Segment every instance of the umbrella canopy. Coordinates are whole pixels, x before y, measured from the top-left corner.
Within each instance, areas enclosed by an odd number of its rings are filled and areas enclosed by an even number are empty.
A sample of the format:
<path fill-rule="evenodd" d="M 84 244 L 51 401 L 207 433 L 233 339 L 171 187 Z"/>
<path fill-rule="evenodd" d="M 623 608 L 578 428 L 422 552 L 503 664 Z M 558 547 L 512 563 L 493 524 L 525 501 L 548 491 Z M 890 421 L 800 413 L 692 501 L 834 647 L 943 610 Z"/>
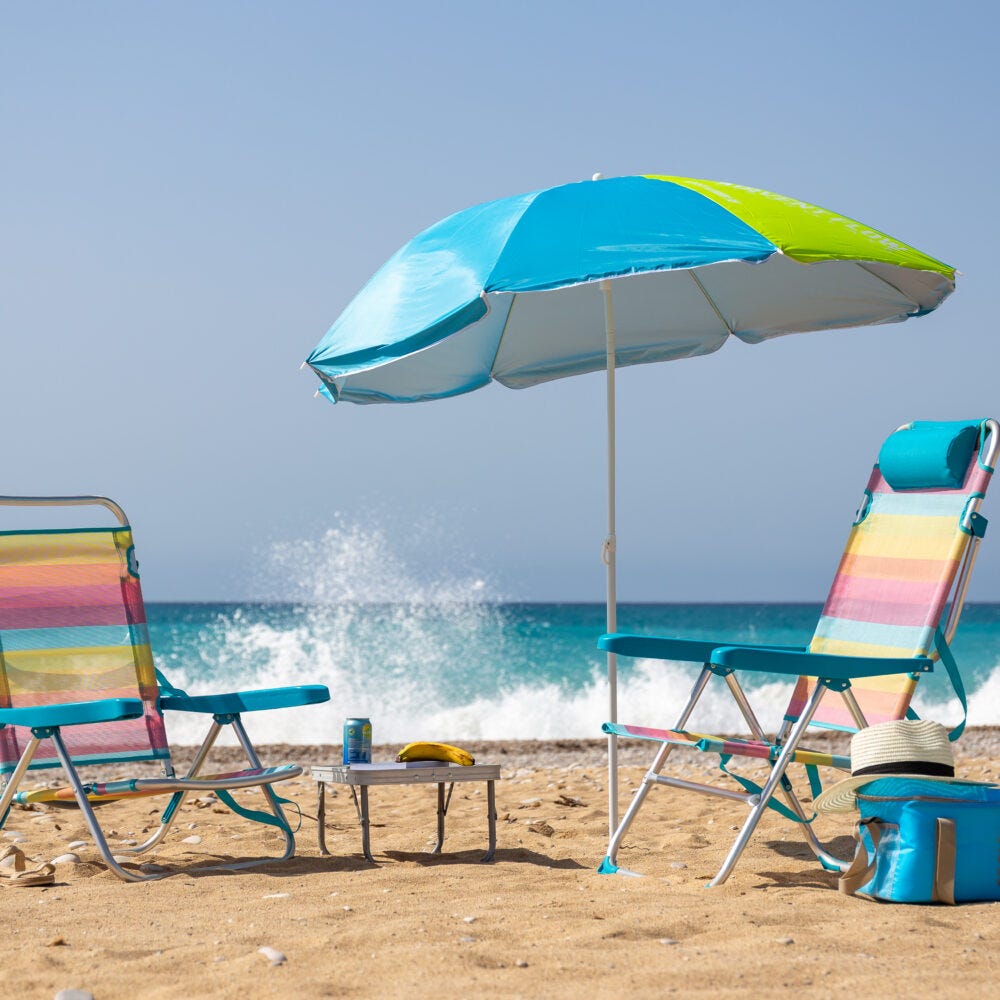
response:
<path fill-rule="evenodd" d="M 604 368 L 607 372 L 608 527 L 602 554 L 607 568 L 607 631 L 616 631 L 615 436 L 615 366 L 674 360 L 716 352 L 732 336 L 752 344 L 796 332 L 901 321 L 934 310 L 954 289 L 955 269 L 879 231 L 807 203 L 752 188 L 725 183 L 655 175 L 599 179 L 488 202 L 453 215 L 421 233 L 390 258 L 343 312 L 307 359 L 329 400 L 361 403 L 421 401 L 466 393 L 495 381 L 515 389 Z M 614 736 L 609 737 L 609 831 L 617 828 L 617 754 Z M 609 721 L 617 721 L 617 672 L 615 655 L 608 653 Z"/>
<path fill-rule="evenodd" d="M 495 380 L 514 389 L 606 367 L 606 335 L 599 280 L 613 278 L 616 337 L 615 363 L 620 366 L 703 355 L 719 349 L 731 335 L 753 344 L 787 333 L 897 321 L 933 310 L 954 288 L 954 269 L 875 229 L 800 201 L 738 185 L 676 177 L 632 176 L 565 185 L 483 204 L 454 214 L 412 239 L 383 266 L 344 311 L 307 359 L 330 398 L 361 403 L 418 401 L 465 393 Z"/>

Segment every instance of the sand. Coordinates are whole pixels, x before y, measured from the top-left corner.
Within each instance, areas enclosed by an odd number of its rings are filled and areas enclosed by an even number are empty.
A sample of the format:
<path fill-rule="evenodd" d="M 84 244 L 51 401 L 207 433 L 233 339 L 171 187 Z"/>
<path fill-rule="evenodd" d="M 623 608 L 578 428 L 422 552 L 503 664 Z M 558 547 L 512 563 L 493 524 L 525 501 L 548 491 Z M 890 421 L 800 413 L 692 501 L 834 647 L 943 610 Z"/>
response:
<path fill-rule="evenodd" d="M 434 786 L 372 789 L 374 866 L 363 859 L 354 805 L 346 788 L 328 800 L 328 859 L 319 855 L 315 823 L 316 783 L 307 775 L 280 786 L 304 811 L 294 860 L 238 873 L 198 873 L 197 866 L 274 851 L 278 835 L 237 818 L 208 796 L 187 802 L 170 838 L 148 860 L 180 868 L 172 877 L 146 884 L 124 884 L 99 864 L 92 846 L 76 849 L 80 863 L 60 863 L 54 887 L 0 889 L 5 918 L 4 997 L 45 998 L 75 987 L 101 1000 L 166 997 L 471 997 L 768 996 L 784 990 L 811 996 L 993 995 L 1000 956 L 1000 903 L 951 907 L 879 904 L 838 894 L 835 877 L 818 867 L 793 825 L 769 815 L 728 883 L 705 889 L 746 811 L 741 804 L 655 788 L 618 858 L 645 878 L 596 875 L 606 844 L 606 774 L 600 741 L 469 746 L 483 762 L 500 761 L 504 778 L 497 784 L 498 848 L 495 863 L 481 864 L 487 834 L 485 785 L 457 784 L 450 809 L 444 855 L 430 856 L 436 827 Z M 48 861 L 90 837 L 77 810 L 13 810 L 3 836 L 21 834 L 26 854 Z M 156 800 L 137 800 L 100 809 L 111 843 L 142 839 L 160 812 Z M 960 745 L 960 776 L 996 780 L 1000 732 L 973 729 Z M 265 748 L 268 762 L 336 763 L 340 748 Z M 622 803 L 643 776 L 644 745 L 625 743 Z M 817 819 L 817 832 L 848 854 L 851 816 Z M 692 778 L 709 776 L 713 761 L 689 752 L 681 763 Z"/>

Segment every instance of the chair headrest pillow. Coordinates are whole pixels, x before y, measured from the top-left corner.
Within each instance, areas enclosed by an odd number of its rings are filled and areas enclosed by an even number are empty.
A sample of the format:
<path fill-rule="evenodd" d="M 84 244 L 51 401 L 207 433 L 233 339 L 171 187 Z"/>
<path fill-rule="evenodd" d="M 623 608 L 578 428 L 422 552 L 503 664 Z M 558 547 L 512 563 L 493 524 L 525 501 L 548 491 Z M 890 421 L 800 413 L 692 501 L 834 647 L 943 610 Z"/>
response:
<path fill-rule="evenodd" d="M 979 439 L 980 421 L 921 422 L 917 421 L 891 434 L 883 444 L 878 457 L 878 466 L 883 477 L 893 490 L 906 490 L 944 488 L 956 489 L 962 486 Z"/>

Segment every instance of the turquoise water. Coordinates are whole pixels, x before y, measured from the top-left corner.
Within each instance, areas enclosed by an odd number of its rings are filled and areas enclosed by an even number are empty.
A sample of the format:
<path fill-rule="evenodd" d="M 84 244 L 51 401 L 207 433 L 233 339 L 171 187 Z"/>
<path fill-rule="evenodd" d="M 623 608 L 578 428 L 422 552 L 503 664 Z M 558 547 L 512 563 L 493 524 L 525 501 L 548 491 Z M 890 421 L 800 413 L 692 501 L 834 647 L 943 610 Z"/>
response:
<path fill-rule="evenodd" d="M 604 605 L 495 603 L 474 598 L 429 600 L 422 598 L 403 603 L 369 602 L 250 604 L 149 604 L 148 611 L 154 655 L 173 683 L 194 693 L 233 688 L 321 682 L 332 689 L 331 704 L 292 712 L 268 712 L 249 720 L 255 739 L 266 742 L 312 743 L 338 741 L 343 718 L 357 715 L 372 717 L 376 741 L 397 742 L 422 738 L 463 740 L 599 736 L 607 711 L 605 660 L 594 644 L 604 630 Z M 820 612 L 820 604 L 627 604 L 619 607 L 619 630 L 743 642 L 806 644 Z M 970 692 L 970 725 L 1000 724 L 1000 604 L 970 604 L 953 646 Z M 636 724 L 669 725 L 683 704 L 696 668 L 688 663 L 619 659 L 619 718 Z M 922 680 L 915 705 L 921 715 L 949 723 L 961 715 L 943 671 Z M 704 697 L 705 721 L 725 732 L 744 728 L 722 683 Z M 750 681 L 762 719 L 779 718 L 788 698 L 787 683 Z M 173 740 L 194 743 L 201 731 L 168 717 Z"/>

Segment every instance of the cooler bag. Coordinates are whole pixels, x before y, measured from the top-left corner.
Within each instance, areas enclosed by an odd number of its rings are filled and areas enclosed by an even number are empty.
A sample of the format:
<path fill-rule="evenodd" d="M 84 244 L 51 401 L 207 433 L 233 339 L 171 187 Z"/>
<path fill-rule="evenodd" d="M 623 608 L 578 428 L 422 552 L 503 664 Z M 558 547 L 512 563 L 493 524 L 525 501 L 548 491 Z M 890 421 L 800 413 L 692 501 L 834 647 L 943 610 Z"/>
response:
<path fill-rule="evenodd" d="M 861 817 L 855 826 L 856 852 L 852 865 L 840 878 L 840 890 L 849 895 L 859 893 L 878 900 L 908 903 L 947 903 L 1000 900 L 1000 787 L 980 783 L 885 777 L 865 785 L 856 796 Z"/>

